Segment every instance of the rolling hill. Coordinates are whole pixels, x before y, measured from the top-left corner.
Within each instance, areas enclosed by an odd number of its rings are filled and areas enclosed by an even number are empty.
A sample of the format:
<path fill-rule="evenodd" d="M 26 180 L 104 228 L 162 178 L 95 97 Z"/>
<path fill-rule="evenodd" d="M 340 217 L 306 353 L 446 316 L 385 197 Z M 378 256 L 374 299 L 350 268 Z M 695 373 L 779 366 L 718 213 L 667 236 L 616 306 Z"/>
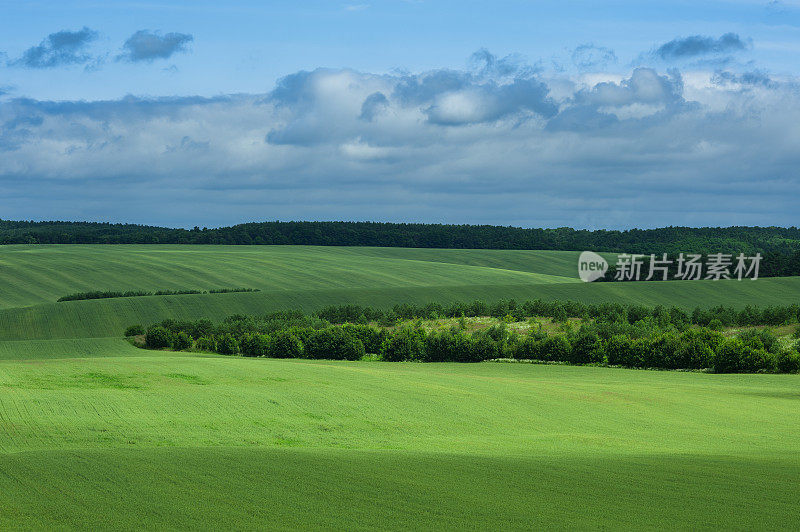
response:
<path fill-rule="evenodd" d="M 569 299 L 590 302 L 616 301 L 652 305 L 673 305 L 689 308 L 721 304 L 733 306 L 793 304 L 800 299 L 800 278 L 772 278 L 755 281 L 602 283 L 584 284 L 576 279 L 577 252 L 555 251 L 404 249 L 394 248 L 279 246 L 84 245 L 16 246 L 0 247 L 0 340 L 118 337 L 127 325 L 138 323 L 146 325 L 170 317 L 179 319 L 220 318 L 233 314 L 255 314 L 287 309 L 311 311 L 326 305 L 348 303 L 385 307 L 406 301 L 415 303 L 510 299 Z M 59 297 L 79 291 L 106 290 L 214 289 L 227 287 L 259 288 L 260 292 L 246 293 L 151 296 L 55 303 Z"/>
<path fill-rule="evenodd" d="M 795 486 L 800 470 L 798 375 L 721 375 L 521 364 L 421 364 L 252 359 L 138 350 L 120 337 L 125 326 L 168 318 L 193 319 L 350 303 L 383 307 L 403 302 L 544 298 L 691 306 L 792 304 L 800 300 L 800 277 L 738 282 L 580 283 L 576 278 L 576 252 L 277 246 L 86 245 L 16 246 L 0 246 L 0 528 L 59 529 L 309 529 L 382 529 L 681 528 L 796 528 L 800 518 Z M 56 302 L 60 296 L 88 290 L 204 290 L 230 287 L 259 288 L 260 292 L 155 296 Z"/>

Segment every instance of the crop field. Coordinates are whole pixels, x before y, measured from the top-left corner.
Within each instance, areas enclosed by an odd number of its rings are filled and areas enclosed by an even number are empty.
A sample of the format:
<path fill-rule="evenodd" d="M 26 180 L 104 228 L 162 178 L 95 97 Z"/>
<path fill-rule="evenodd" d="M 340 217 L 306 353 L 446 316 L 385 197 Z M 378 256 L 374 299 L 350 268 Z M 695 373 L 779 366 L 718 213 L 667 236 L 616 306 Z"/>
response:
<path fill-rule="evenodd" d="M 692 306 L 786 305 L 799 302 L 800 277 L 753 281 L 582 284 L 576 278 L 577 252 L 254 246 L 0 246 L 0 529 L 309 529 L 505 529 L 558 528 L 797 529 L 800 523 L 797 481 L 800 476 L 800 375 L 735 375 L 515 363 L 411 363 L 284 360 L 136 349 L 121 337 L 125 326 L 170 318 L 197 319 L 347 303 L 386 307 L 402 302 L 543 298 Z M 94 290 L 206 290 L 228 287 L 256 288 L 261 292 L 137 297 L 56 302 L 61 295 Z"/>
<path fill-rule="evenodd" d="M 36 246 L 14 245 L 0 247 L 0 340 L 118 337 L 128 324 L 156 322 L 166 318 L 186 319 L 219 318 L 233 314 L 256 314 L 285 309 L 315 310 L 326 305 L 346 303 L 385 307 L 404 302 L 416 303 L 510 299 L 554 299 L 593 302 L 616 301 L 649 305 L 704 306 L 786 305 L 796 303 L 800 288 L 800 277 L 761 279 L 757 281 L 601 283 L 584 284 L 577 279 L 577 251 L 457 250 L 288 246 L 69 245 Z M 71 293 L 98 290 L 204 290 L 230 287 L 256 288 L 261 292 L 138 297 L 55 303 L 58 298 Z"/>
<path fill-rule="evenodd" d="M 22 523 L 44 529 L 58 524 L 77 527 L 329 527 L 514 528 L 545 526 L 613 527 L 617 526 L 658 527 L 792 528 L 800 518 L 796 487 L 800 466 L 798 376 L 767 375 L 734 376 L 518 364 L 428 364 L 290 361 L 212 357 L 154 355 L 136 357 L 0 362 L 0 527 Z"/>

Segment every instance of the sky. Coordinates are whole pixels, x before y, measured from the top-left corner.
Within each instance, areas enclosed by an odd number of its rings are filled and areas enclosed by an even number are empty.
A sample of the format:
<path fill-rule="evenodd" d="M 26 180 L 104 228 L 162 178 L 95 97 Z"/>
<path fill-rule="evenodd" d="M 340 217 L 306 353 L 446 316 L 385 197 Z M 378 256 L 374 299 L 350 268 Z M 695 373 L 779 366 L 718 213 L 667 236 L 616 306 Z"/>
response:
<path fill-rule="evenodd" d="M 692 2 L 628 1 L 595 2 L 386 0 L 382 1 L 231 2 L 7 2 L 0 0 L 0 218 L 126 222 L 178 227 L 217 226 L 264 220 L 353 220 L 620 229 L 670 226 L 798 225 L 800 170 L 800 0 Z"/>

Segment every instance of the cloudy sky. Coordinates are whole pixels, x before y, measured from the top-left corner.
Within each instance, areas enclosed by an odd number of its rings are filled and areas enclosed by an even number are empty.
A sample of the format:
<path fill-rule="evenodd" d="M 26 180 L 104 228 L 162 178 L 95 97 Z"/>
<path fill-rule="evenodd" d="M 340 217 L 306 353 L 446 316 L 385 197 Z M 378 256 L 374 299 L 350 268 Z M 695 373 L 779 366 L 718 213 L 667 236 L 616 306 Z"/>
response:
<path fill-rule="evenodd" d="M 130 222 L 175 226 L 214 226 L 261 220 L 363 220 L 493 224 L 538 227 L 621 228 L 678 225 L 798 225 L 800 171 L 800 1 L 645 2 L 457 1 L 422 0 L 271 2 L 143 1 L 139 2 L 0 2 L 0 217 L 6 219 L 57 219 Z"/>

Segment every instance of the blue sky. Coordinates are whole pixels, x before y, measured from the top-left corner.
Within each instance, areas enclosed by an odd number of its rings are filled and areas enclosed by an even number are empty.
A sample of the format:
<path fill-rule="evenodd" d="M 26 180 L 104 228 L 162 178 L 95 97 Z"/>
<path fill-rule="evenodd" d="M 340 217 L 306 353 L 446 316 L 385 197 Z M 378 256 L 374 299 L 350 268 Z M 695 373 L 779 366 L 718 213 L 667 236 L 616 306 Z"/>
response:
<path fill-rule="evenodd" d="M 796 2 L 529 2 L 357 1 L 349 2 L 0 2 L 0 216 L 7 219 L 80 219 L 188 226 L 221 225 L 264 219 L 346 219 L 618 228 L 672 225 L 796 225 L 800 99 L 796 56 L 800 50 L 800 4 Z"/>

